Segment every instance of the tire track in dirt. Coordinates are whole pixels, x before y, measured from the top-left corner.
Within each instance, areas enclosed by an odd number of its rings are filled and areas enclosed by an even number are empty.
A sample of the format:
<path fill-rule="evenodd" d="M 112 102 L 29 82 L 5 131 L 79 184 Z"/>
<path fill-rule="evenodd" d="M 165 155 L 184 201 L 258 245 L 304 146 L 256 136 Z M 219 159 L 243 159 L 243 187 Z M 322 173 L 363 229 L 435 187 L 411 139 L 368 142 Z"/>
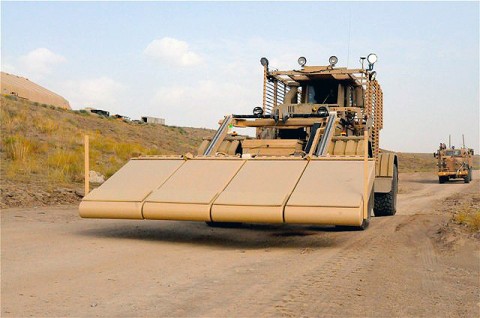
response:
<path fill-rule="evenodd" d="M 318 259 L 324 259 L 324 255 L 320 253 L 313 254 L 310 260 L 305 261 L 313 265 L 304 271 L 297 277 L 290 280 L 290 287 L 280 295 L 281 302 L 277 307 L 275 312 L 269 312 L 268 316 L 317 316 L 320 312 L 323 317 L 336 316 L 340 310 L 348 315 L 346 304 L 350 303 L 354 298 L 361 298 L 366 296 L 360 287 L 362 283 L 374 269 L 374 264 L 379 248 L 378 242 L 381 236 L 378 232 L 368 231 L 361 233 L 353 233 L 358 238 L 351 238 L 349 243 L 336 250 L 333 256 L 319 263 Z"/>

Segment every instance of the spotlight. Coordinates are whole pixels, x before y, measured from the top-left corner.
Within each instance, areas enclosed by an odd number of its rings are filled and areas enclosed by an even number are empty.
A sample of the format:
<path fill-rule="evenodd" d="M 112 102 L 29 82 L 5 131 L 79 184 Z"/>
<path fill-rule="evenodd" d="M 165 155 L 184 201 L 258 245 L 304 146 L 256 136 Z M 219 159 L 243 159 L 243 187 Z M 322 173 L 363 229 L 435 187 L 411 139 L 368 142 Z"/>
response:
<path fill-rule="evenodd" d="M 263 115 L 263 109 L 262 107 L 258 107 L 258 106 L 254 108 L 253 111 L 253 115 L 257 116 L 259 117 Z"/>
<path fill-rule="evenodd" d="M 298 63 L 301 67 L 305 67 L 303 66 L 305 65 L 307 61 L 305 57 L 301 56 L 303 57 L 299 57 L 298 59 Z"/>
<path fill-rule="evenodd" d="M 370 62 L 368 63 L 372 65 L 376 63 L 377 59 L 378 59 L 376 54 L 372 53 L 367 56 L 367 61 Z"/>
<path fill-rule="evenodd" d="M 268 59 L 264 57 L 263 56 L 260 60 L 261 65 L 265 67 L 268 67 L 269 63 Z"/>
<path fill-rule="evenodd" d="M 337 64 L 338 60 L 339 59 L 335 56 L 331 56 L 329 59 L 330 66 L 333 67 Z"/>

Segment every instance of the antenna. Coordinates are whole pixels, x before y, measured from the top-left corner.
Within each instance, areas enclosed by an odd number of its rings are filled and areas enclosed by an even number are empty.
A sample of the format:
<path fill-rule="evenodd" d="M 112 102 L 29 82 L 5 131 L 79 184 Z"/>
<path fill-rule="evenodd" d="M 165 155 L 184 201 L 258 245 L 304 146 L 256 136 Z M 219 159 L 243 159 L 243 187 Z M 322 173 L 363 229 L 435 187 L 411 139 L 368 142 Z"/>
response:
<path fill-rule="evenodd" d="M 451 135 L 449 135 L 449 149 L 451 149 Z"/>
<path fill-rule="evenodd" d="M 350 48 L 351 36 L 351 6 L 349 6 L 349 17 L 348 34 L 348 42 L 347 59 L 347 69 L 349 65 Z"/>
<path fill-rule="evenodd" d="M 462 134 L 463 148 L 465 148 L 465 143 L 464 134 Z"/>

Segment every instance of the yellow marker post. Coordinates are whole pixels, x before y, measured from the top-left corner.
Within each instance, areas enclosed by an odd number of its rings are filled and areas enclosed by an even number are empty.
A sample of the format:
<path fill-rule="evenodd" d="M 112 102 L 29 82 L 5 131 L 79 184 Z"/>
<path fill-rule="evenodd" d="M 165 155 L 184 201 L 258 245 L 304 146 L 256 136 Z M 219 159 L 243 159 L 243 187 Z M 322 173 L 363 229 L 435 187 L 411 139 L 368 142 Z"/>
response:
<path fill-rule="evenodd" d="M 89 192 L 89 182 L 90 184 L 89 177 L 89 170 L 90 172 L 89 163 L 89 136 L 85 134 L 84 139 L 85 159 L 85 176 L 84 174 L 85 182 L 85 197 Z"/>

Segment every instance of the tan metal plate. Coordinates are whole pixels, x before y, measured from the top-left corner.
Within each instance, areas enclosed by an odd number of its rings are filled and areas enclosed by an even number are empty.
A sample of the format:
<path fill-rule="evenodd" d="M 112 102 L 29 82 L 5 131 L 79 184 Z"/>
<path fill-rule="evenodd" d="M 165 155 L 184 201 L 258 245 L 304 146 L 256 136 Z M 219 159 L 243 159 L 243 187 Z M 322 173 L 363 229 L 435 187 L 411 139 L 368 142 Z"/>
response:
<path fill-rule="evenodd" d="M 97 218 L 120 219 L 143 219 L 141 211 L 142 206 L 142 202 L 120 202 L 88 201 L 81 201 L 79 208 L 79 213 L 81 217 L 86 218 Z"/>
<path fill-rule="evenodd" d="M 284 160 L 280 161 L 266 160 L 252 160 L 246 162 L 227 187 L 214 202 L 211 213 L 213 221 L 262 222 L 283 222 L 283 207 L 301 175 L 308 161 L 299 160 L 294 160 L 290 161 Z"/>
<path fill-rule="evenodd" d="M 81 217 L 90 218 L 113 218 L 136 219 L 142 219 L 142 208 L 143 200 L 154 190 L 164 183 L 185 161 L 183 160 L 152 160 L 154 159 L 140 160 L 136 159 L 130 161 L 98 188 L 89 193 L 82 201 L 79 208 L 79 213 Z"/>
<path fill-rule="evenodd" d="M 148 196 L 143 207 L 143 217 L 148 219 L 202 220 L 210 221 L 210 207 L 216 197 L 223 190 L 245 162 L 244 160 L 188 160 L 181 168 L 177 170 L 173 176 L 158 189 Z"/>
<path fill-rule="evenodd" d="M 186 161 L 182 160 L 131 160 L 103 184 L 99 188 L 95 189 L 86 196 L 82 201 L 111 201 L 130 202 L 128 201 L 140 202 L 144 200 L 151 192 L 157 188 L 177 169 Z"/>
<path fill-rule="evenodd" d="M 337 207 L 333 208 L 331 207 L 289 206 L 285 208 L 285 214 L 288 210 L 288 220 L 286 214 L 286 222 L 289 223 L 307 224 L 330 225 L 359 226 L 363 223 L 363 218 L 362 207 L 352 208 Z"/>
<path fill-rule="evenodd" d="M 361 223 L 363 209 L 364 173 L 364 165 L 363 161 L 330 161 L 312 160 L 307 167 L 301 179 L 292 194 L 285 208 L 284 216 L 287 223 L 306 223 L 329 224 L 359 225 L 359 219 Z M 375 163 L 372 161 L 368 161 L 368 197 L 373 189 L 373 185 L 375 174 Z M 317 213 L 327 213 L 324 215 L 314 215 Z"/>
<path fill-rule="evenodd" d="M 242 142 L 243 154 L 253 154 L 261 156 L 286 156 L 294 154 L 297 151 L 301 151 L 302 147 L 300 140 L 294 139 L 287 139 L 283 140 L 269 139 L 264 140 L 254 139 L 248 139 Z"/>

